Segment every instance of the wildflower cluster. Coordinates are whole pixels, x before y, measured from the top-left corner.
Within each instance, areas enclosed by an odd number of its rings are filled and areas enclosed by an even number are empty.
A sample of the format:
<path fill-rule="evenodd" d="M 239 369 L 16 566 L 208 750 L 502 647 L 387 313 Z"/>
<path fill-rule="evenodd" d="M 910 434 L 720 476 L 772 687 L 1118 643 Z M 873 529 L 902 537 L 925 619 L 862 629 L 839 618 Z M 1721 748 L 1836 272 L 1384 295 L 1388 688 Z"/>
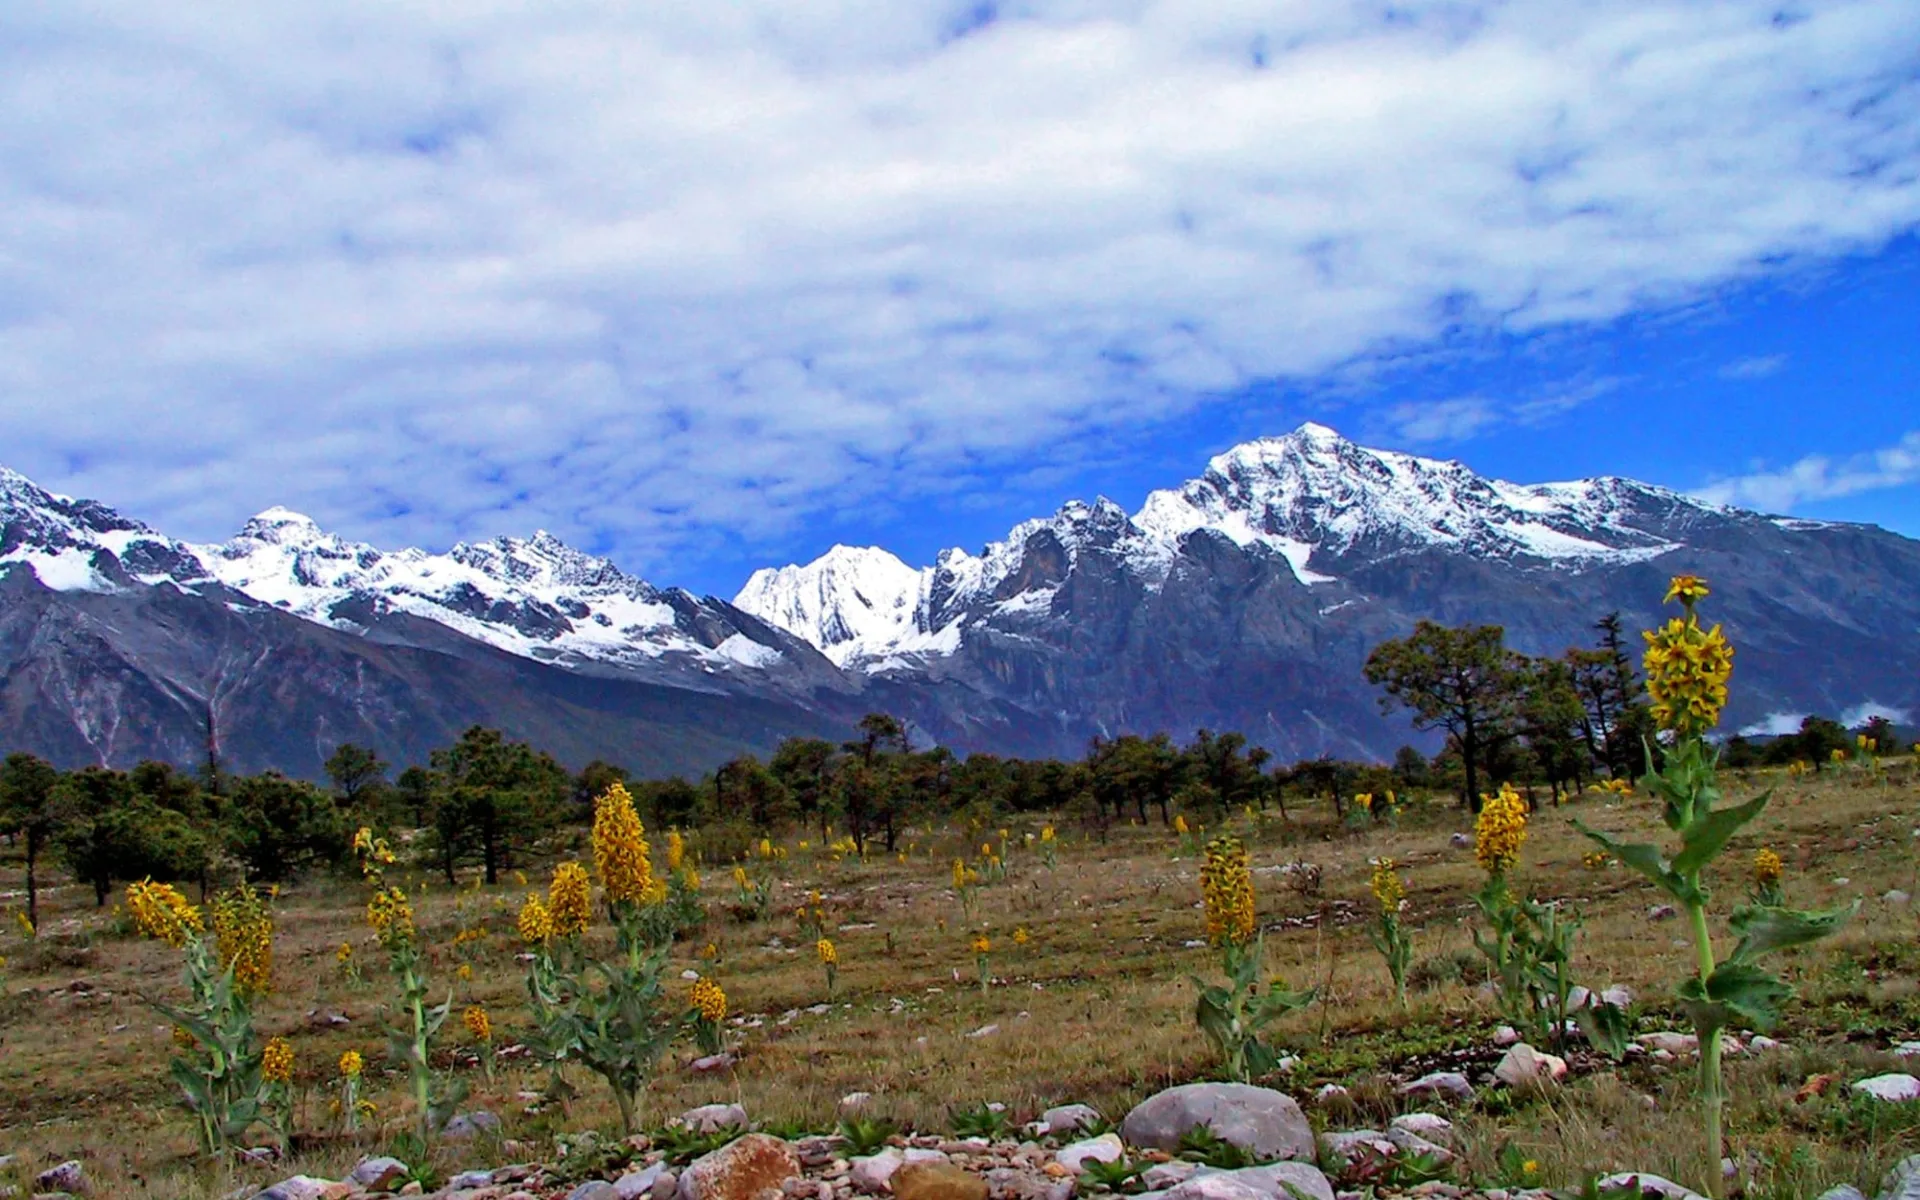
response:
<path fill-rule="evenodd" d="M 610 904 L 643 903 L 653 883 L 648 844 L 631 797 L 623 785 L 616 782 L 596 801 L 592 835 L 594 865 Z"/>
<path fill-rule="evenodd" d="M 341 1119 L 345 1130 L 350 1133 L 357 1130 L 359 1122 L 363 1117 L 371 1116 L 374 1108 L 371 1102 L 360 1098 L 359 1091 L 364 1065 L 362 1057 L 358 1051 L 349 1050 L 342 1053 L 338 1061 L 341 1094 L 333 1106 L 335 1112 Z"/>
<path fill-rule="evenodd" d="M 404 891 L 396 886 L 375 892 L 368 902 L 366 920 L 381 944 L 390 953 L 413 944 L 415 934 L 413 912 Z"/>
<path fill-rule="evenodd" d="M 1208 940 L 1214 945 L 1243 945 L 1253 940 L 1256 930 L 1255 908 L 1248 851 L 1236 837 L 1220 836 L 1207 843 L 1201 875 L 1202 892 Z"/>
<path fill-rule="evenodd" d="M 211 921 L 221 963 L 232 971 L 235 988 L 250 999 L 272 991 L 272 981 L 274 921 L 269 907 L 250 886 L 244 883 L 214 900 L 211 905 Z"/>
<path fill-rule="evenodd" d="M 827 995 L 830 1001 L 833 997 L 839 961 L 837 950 L 833 942 L 825 937 L 819 937 L 815 943 L 816 953 L 825 974 Z"/>
<path fill-rule="evenodd" d="M 567 861 L 556 866 L 549 886 L 546 907 L 550 915 L 553 936 L 564 938 L 580 936 L 588 926 L 592 908 L 590 879 L 579 862 Z"/>
<path fill-rule="evenodd" d="M 1406 906 L 1405 887 L 1394 859 L 1383 857 L 1373 861 L 1369 887 L 1378 909 L 1374 927 L 1369 931 L 1370 937 L 1385 962 L 1394 985 L 1396 997 L 1403 1007 L 1406 1001 L 1405 980 L 1412 956 L 1411 937 L 1402 922 L 1401 915 Z"/>
<path fill-rule="evenodd" d="M 1784 903 L 1782 884 L 1784 873 L 1784 864 L 1780 856 L 1770 848 L 1761 848 L 1754 856 L 1752 867 L 1752 897 L 1757 904 L 1776 906 Z"/>
<path fill-rule="evenodd" d="M 128 886 L 125 905 L 137 929 L 145 935 L 178 948 L 186 946 L 191 939 L 204 931 L 203 919 L 199 910 L 188 902 L 182 894 L 170 884 L 143 881 Z"/>
<path fill-rule="evenodd" d="M 516 929 L 522 940 L 530 946 L 542 945 L 554 936 L 555 928 L 551 912 L 537 893 L 528 893 L 516 920 Z"/>
<path fill-rule="evenodd" d="M 1520 850 L 1527 837 L 1527 809 L 1524 799 L 1507 784 L 1503 784 L 1496 795 L 1482 797 L 1483 805 L 1475 825 L 1475 856 L 1482 869 L 1493 875 L 1503 874 L 1518 861 Z"/>
<path fill-rule="evenodd" d="M 1681 601 L 1685 614 L 1643 635 L 1647 644 L 1643 665 L 1655 723 L 1681 737 L 1696 736 L 1715 726 L 1728 698 L 1728 683 L 1732 669 L 1733 649 L 1717 624 L 1707 631 L 1700 627 L 1695 605 L 1710 592 L 1702 581 L 1694 576 L 1675 577 L 1665 599 Z"/>

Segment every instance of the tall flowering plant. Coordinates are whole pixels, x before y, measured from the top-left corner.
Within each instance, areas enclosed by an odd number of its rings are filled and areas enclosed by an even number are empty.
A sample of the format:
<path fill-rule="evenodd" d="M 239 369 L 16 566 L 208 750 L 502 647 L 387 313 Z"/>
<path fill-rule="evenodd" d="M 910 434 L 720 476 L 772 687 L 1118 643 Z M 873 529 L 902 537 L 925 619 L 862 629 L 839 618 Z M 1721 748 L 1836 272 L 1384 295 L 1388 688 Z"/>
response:
<path fill-rule="evenodd" d="M 1257 924 L 1249 855 L 1239 839 L 1223 835 L 1207 842 L 1201 882 L 1208 941 L 1221 955 L 1226 985 L 1209 984 L 1195 976 L 1192 980 L 1199 992 L 1195 1015 L 1198 1026 L 1223 1059 L 1223 1070 L 1230 1080 L 1246 1083 L 1271 1072 L 1278 1066 L 1280 1055 L 1263 1039 L 1268 1025 L 1313 1001 L 1314 991 L 1286 991 L 1277 979 L 1264 985 L 1258 979 L 1264 958 Z"/>
<path fill-rule="evenodd" d="M 359 828 L 352 846 L 359 855 L 363 875 L 373 889 L 364 916 L 387 958 L 388 971 L 398 987 L 398 1003 L 390 1007 L 387 1027 L 391 1055 L 407 1067 L 419 1137 L 424 1144 L 465 1097 L 465 1082 L 454 1078 L 438 1090 L 431 1066 L 431 1046 L 454 1006 L 451 988 L 442 1004 L 430 1003 L 430 987 L 412 906 L 403 888 L 385 882 L 384 869 L 395 861 L 385 839 L 376 838 L 368 827 Z"/>
<path fill-rule="evenodd" d="M 674 924 L 657 918 L 668 902 L 665 888 L 653 876 L 644 828 L 623 785 L 616 783 L 596 801 L 592 838 L 594 865 L 615 932 L 616 956 L 607 962 L 590 956 L 583 941 L 592 911 L 589 878 L 577 862 L 560 864 L 545 902 L 530 896 L 519 917 L 520 934 L 533 948 L 527 986 L 543 1049 L 555 1066 L 563 1060 L 575 1060 L 603 1078 L 614 1095 L 626 1135 L 634 1133 L 636 1102 L 660 1057 L 690 1020 L 668 1015 L 662 982 Z"/>
<path fill-rule="evenodd" d="M 189 1000 L 177 1007 L 143 995 L 143 1000 L 173 1023 L 176 1049 L 168 1069 L 194 1119 L 200 1150 L 211 1155 L 225 1155 L 252 1124 L 265 1119 L 281 1130 L 286 1120 L 284 1082 L 263 1070 L 266 1052 L 254 1028 L 251 1001 L 270 986 L 272 916 L 248 888 L 245 901 L 223 896 L 215 904 L 229 903 L 228 939 L 207 927 L 206 917 L 171 885 L 144 881 L 128 886 L 125 906 L 136 927 L 145 935 L 182 950 Z"/>
<path fill-rule="evenodd" d="M 1369 931 L 1370 938 L 1385 962 L 1394 986 L 1396 999 L 1402 1010 L 1407 1006 L 1405 982 L 1412 955 L 1412 939 L 1401 919 L 1406 907 L 1405 888 L 1393 859 L 1384 857 L 1373 861 L 1370 888 L 1378 909 L 1374 926 Z"/>
<path fill-rule="evenodd" d="M 1664 601 L 1680 603 L 1682 615 L 1643 635 L 1647 646 L 1643 662 L 1655 722 L 1666 738 L 1665 755 L 1656 769 L 1651 748 L 1641 788 L 1661 802 L 1663 821 L 1680 839 L 1672 853 L 1653 843 L 1624 843 L 1582 825 L 1580 831 L 1665 891 L 1686 913 L 1695 946 L 1695 970 L 1677 988 L 1698 1037 L 1707 1162 L 1703 1177 L 1710 1195 L 1719 1195 L 1722 1179 L 1724 1088 L 1721 1063 L 1724 1030 L 1734 1023 L 1762 1030 L 1777 1021 L 1780 1003 L 1792 993 L 1788 984 L 1759 965 L 1764 956 L 1828 936 L 1851 916 L 1858 904 L 1818 914 L 1782 908 L 1776 891 L 1732 911 L 1728 925 L 1737 942 L 1727 958 L 1716 957 L 1707 910 L 1711 896 L 1701 876 L 1734 835 L 1761 814 L 1772 797 L 1771 789 L 1745 803 L 1723 808 L 1717 776 L 1718 753 L 1706 740 L 1727 702 L 1734 651 L 1719 626 L 1702 627 L 1697 606 L 1711 592 L 1698 576 L 1676 576 L 1672 581 Z"/>

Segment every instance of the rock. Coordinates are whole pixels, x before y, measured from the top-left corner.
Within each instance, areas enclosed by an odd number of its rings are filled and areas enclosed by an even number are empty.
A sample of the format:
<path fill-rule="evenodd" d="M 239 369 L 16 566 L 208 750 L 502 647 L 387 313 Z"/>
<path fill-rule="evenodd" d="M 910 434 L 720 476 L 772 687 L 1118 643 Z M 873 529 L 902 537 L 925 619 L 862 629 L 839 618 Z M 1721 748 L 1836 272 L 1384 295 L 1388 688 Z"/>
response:
<path fill-rule="evenodd" d="M 1883 1182 L 1880 1200 L 1920 1200 L 1920 1155 L 1910 1155 L 1894 1167 Z"/>
<path fill-rule="evenodd" d="M 696 1058 L 689 1065 L 689 1069 L 696 1073 L 707 1073 L 728 1069 L 738 1062 L 738 1056 L 730 1051 Z"/>
<path fill-rule="evenodd" d="M 1056 1160 L 1076 1175 L 1082 1171 L 1084 1162 L 1095 1160 L 1104 1163 L 1114 1163 L 1125 1156 L 1126 1147 L 1118 1134 L 1108 1133 L 1094 1138 L 1075 1142 L 1059 1149 L 1055 1155 Z"/>
<path fill-rule="evenodd" d="M 906 1161 L 902 1151 L 889 1146 L 874 1155 L 852 1158 L 850 1178 L 854 1187 L 863 1193 L 878 1195 L 890 1191 L 892 1177 Z"/>
<path fill-rule="evenodd" d="M 1599 1181 L 1598 1188 L 1602 1194 L 1616 1190 L 1635 1189 L 1650 1200 L 1706 1200 L 1701 1195 L 1679 1184 L 1659 1176 L 1642 1172 L 1621 1172 L 1607 1176 Z"/>
<path fill-rule="evenodd" d="M 1634 999 L 1634 995 L 1630 988 L 1620 985 L 1615 985 L 1601 992 L 1600 999 L 1603 1004 L 1624 1010 L 1631 1007 Z"/>
<path fill-rule="evenodd" d="M 1521 1041 L 1521 1035 L 1512 1026 L 1502 1025 L 1497 1028 L 1493 1036 L 1493 1044 L 1498 1047 L 1507 1047 L 1515 1045 Z"/>
<path fill-rule="evenodd" d="M 1920 1100 L 1920 1079 L 1910 1074 L 1895 1073 L 1877 1076 L 1854 1083 L 1851 1090 L 1888 1102 L 1900 1102 Z"/>
<path fill-rule="evenodd" d="M 1748 1048 L 1755 1053 L 1762 1053 L 1782 1048 L 1783 1043 L 1764 1035 L 1757 1035 L 1749 1041 Z"/>
<path fill-rule="evenodd" d="M 1900 889 L 1891 889 L 1882 896 L 1883 901 L 1890 904 L 1899 905 L 1906 905 L 1912 900 L 1909 893 Z"/>
<path fill-rule="evenodd" d="M 1529 1084 L 1557 1083 L 1568 1073 L 1568 1065 L 1560 1057 L 1539 1052 L 1523 1041 L 1510 1048 L 1494 1070 L 1495 1078 L 1509 1087 L 1518 1087 Z"/>
<path fill-rule="evenodd" d="M 986 1171 L 983 1178 L 988 1190 L 989 1200 L 1071 1200 L 1075 1186 L 1073 1178 L 1056 1179 L 1043 1173 L 1012 1167 L 996 1167 Z"/>
<path fill-rule="evenodd" d="M 476 1110 L 469 1113 L 457 1114 L 448 1120 L 442 1131 L 442 1138 L 454 1141 L 470 1140 L 484 1133 L 497 1134 L 501 1128 L 500 1118 L 484 1110 Z"/>
<path fill-rule="evenodd" d="M 1221 1175 L 1249 1185 L 1268 1196 L 1270 1200 L 1335 1200 L 1330 1182 L 1316 1166 L 1302 1162 L 1279 1162 L 1224 1172 Z"/>
<path fill-rule="evenodd" d="M 1696 1053 L 1698 1046 L 1697 1035 L 1672 1031 L 1661 1031 L 1640 1035 L 1635 1039 L 1637 1043 L 1655 1051 L 1663 1051 L 1676 1056 Z"/>
<path fill-rule="evenodd" d="M 601 1180 L 592 1180 L 580 1184 L 566 1194 L 566 1200 L 617 1200 L 618 1193 L 613 1185 Z"/>
<path fill-rule="evenodd" d="M 282 1181 L 255 1195 L 253 1200 L 322 1200 L 335 1185 L 334 1181 L 306 1175 L 298 1175 Z"/>
<path fill-rule="evenodd" d="M 679 1175 L 677 1189 L 678 1200 L 757 1200 L 764 1191 L 778 1189 L 785 1179 L 801 1175 L 802 1169 L 798 1156 L 787 1142 L 766 1134 L 748 1133 L 694 1161 Z"/>
<path fill-rule="evenodd" d="M 1324 1160 L 1344 1166 L 1350 1166 L 1374 1157 L 1391 1158 L 1396 1148 L 1383 1132 L 1372 1130 L 1328 1131 L 1320 1135 L 1319 1144 Z"/>
<path fill-rule="evenodd" d="M 1413 1112 L 1393 1118 L 1389 1126 L 1389 1134 L 1394 1130 L 1402 1130 L 1443 1146 L 1451 1147 L 1454 1129 L 1451 1121 L 1437 1114 L 1422 1112 Z"/>
<path fill-rule="evenodd" d="M 313 1009 L 307 1012 L 306 1020 L 309 1027 L 315 1029 L 337 1029 L 350 1027 L 351 1019 L 345 1014 L 336 1010 Z"/>
<path fill-rule="evenodd" d="M 677 1182 L 669 1165 L 663 1161 L 623 1175 L 613 1183 L 615 1195 L 622 1200 L 651 1200 L 657 1191 L 665 1190 L 661 1187 L 663 1180 L 668 1188 Z"/>
<path fill-rule="evenodd" d="M 1351 1100 L 1351 1092 L 1346 1087 L 1336 1084 L 1325 1084 L 1315 1092 L 1315 1100 L 1322 1105 Z"/>
<path fill-rule="evenodd" d="M 1146 1169 L 1142 1175 L 1142 1181 L 1148 1189 L 1161 1191 L 1173 1188 L 1198 1174 L 1202 1168 L 1197 1164 L 1184 1160 L 1177 1160 L 1156 1164 Z"/>
<path fill-rule="evenodd" d="M 1463 1101 L 1470 1100 L 1474 1094 L 1474 1090 L 1464 1075 L 1457 1072 L 1434 1072 L 1396 1088 L 1397 1094 L 1405 1096 L 1427 1096 L 1442 1095 Z"/>
<path fill-rule="evenodd" d="M 1436 1164 L 1445 1164 L 1454 1158 L 1453 1152 L 1446 1146 L 1427 1139 L 1405 1128 L 1390 1127 L 1387 1134 L 1388 1141 L 1395 1149 L 1404 1154 L 1426 1156 Z"/>
<path fill-rule="evenodd" d="M 1048 1109 L 1042 1115 L 1041 1120 L 1049 1134 L 1062 1136 L 1076 1133 L 1101 1121 L 1101 1113 L 1086 1104 L 1071 1104 Z"/>
<path fill-rule="evenodd" d="M 489 1170 L 471 1170 L 457 1173 L 449 1179 L 447 1186 L 450 1190 L 470 1190 L 493 1185 L 493 1172 Z"/>
<path fill-rule="evenodd" d="M 1231 1178 L 1224 1172 L 1211 1172 L 1197 1175 L 1162 1194 L 1165 1200 L 1271 1200 L 1270 1194 L 1247 1182 Z"/>
<path fill-rule="evenodd" d="M 1904 1058 L 1911 1057 L 1920 1057 L 1920 1041 L 1903 1041 L 1893 1046 L 1891 1053 L 1898 1057 Z"/>
<path fill-rule="evenodd" d="M 966 1033 L 965 1037 L 971 1039 L 977 1039 L 989 1037 L 996 1035 L 1001 1027 L 996 1023 L 991 1023 Z"/>
<path fill-rule="evenodd" d="M 85 1175 L 82 1163 L 77 1160 L 68 1160 L 38 1174 L 35 1179 L 35 1190 L 42 1192 L 64 1192 L 83 1195 L 90 1190 L 90 1184 Z"/>
<path fill-rule="evenodd" d="M 364 1158 L 349 1172 L 348 1181 L 367 1191 L 383 1192 L 396 1190 L 410 1174 L 407 1164 L 395 1158 L 382 1156 Z"/>
<path fill-rule="evenodd" d="M 1817 1200 L 1867 1200 L 1863 1193 L 1851 1185 L 1843 1184 L 1830 1189 L 1822 1194 Z"/>
<path fill-rule="evenodd" d="M 1674 919 L 1677 915 L 1677 909 L 1671 904 L 1659 904 L 1649 908 L 1647 912 L 1647 920 L 1656 922 Z"/>
<path fill-rule="evenodd" d="M 857 1114 L 868 1108 L 872 1103 L 874 1098 L 871 1093 L 864 1091 L 853 1091 L 842 1097 L 839 1102 L 838 1111 L 843 1116 Z"/>
<path fill-rule="evenodd" d="M 1314 1133 L 1297 1103 L 1281 1092 L 1249 1085 L 1228 1083 L 1194 1083 L 1168 1089 L 1148 1098 L 1127 1114 L 1121 1129 L 1125 1142 L 1139 1148 L 1178 1151 L 1181 1137 L 1203 1125 L 1218 1137 L 1263 1160 L 1314 1158 L 1315 1148 Z"/>
<path fill-rule="evenodd" d="M 1450 836 L 1450 846 L 1454 849 L 1459 850 L 1472 849 L 1474 845 L 1474 840 L 1472 836 L 1463 832 L 1457 832 Z"/>
<path fill-rule="evenodd" d="M 697 1133 L 710 1134 L 729 1128 L 745 1128 L 749 1123 L 748 1116 L 743 1106 L 736 1104 L 716 1104 L 700 1106 L 682 1113 L 680 1121 Z"/>
<path fill-rule="evenodd" d="M 1567 1011 L 1571 1012 L 1586 1008 L 1592 1002 L 1593 996 L 1592 992 L 1583 986 L 1576 985 L 1568 992 Z M 1543 1008 L 1548 1006 L 1542 1004 Z"/>
<path fill-rule="evenodd" d="M 984 1179 L 948 1162 L 919 1162 L 905 1164 L 895 1173 L 892 1182 L 893 1195 L 900 1200 L 988 1200 L 988 1185 Z"/>

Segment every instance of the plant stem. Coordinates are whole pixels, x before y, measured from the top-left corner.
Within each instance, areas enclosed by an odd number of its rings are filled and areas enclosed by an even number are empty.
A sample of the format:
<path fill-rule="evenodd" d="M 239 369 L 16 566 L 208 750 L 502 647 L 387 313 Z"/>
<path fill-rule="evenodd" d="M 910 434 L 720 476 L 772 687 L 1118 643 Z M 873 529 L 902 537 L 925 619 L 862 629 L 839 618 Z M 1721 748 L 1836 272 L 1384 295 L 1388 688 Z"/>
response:
<path fill-rule="evenodd" d="M 1721 1066 L 1722 1030 L 1700 1031 L 1701 1089 L 1705 1116 L 1708 1156 L 1707 1195 L 1718 1198 L 1722 1193 L 1723 1122 L 1724 1096 Z M 1703 902 L 1694 901 L 1687 906 L 1695 944 L 1699 977 L 1704 985 L 1714 971 L 1715 961 Z"/>

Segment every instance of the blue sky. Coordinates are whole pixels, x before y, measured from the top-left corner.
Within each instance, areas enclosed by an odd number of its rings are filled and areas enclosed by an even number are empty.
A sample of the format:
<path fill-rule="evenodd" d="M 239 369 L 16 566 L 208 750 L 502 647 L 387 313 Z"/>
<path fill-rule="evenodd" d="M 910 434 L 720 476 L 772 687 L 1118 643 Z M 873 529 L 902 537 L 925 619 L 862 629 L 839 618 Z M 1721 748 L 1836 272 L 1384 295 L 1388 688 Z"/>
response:
<path fill-rule="evenodd" d="M 458 6 L 454 9 L 292 0 L 237 15 L 138 0 L 0 10 L 0 460 L 61 491 L 99 497 L 180 537 L 215 540 L 274 503 L 384 547 L 548 529 L 658 581 L 729 594 L 754 566 L 808 558 L 837 541 L 883 544 L 918 563 L 948 544 L 975 546 L 1071 497 L 1104 493 L 1130 507 L 1236 441 L 1319 419 L 1362 441 L 1455 458 L 1516 481 L 1620 473 L 1763 508 L 1882 524 L 1920 536 L 1920 60 L 1920 6 L 1861 0 L 1790 4 L 1420 0 L 1396 5 L 1060 0 L 982 5 L 935 0 Z"/>

